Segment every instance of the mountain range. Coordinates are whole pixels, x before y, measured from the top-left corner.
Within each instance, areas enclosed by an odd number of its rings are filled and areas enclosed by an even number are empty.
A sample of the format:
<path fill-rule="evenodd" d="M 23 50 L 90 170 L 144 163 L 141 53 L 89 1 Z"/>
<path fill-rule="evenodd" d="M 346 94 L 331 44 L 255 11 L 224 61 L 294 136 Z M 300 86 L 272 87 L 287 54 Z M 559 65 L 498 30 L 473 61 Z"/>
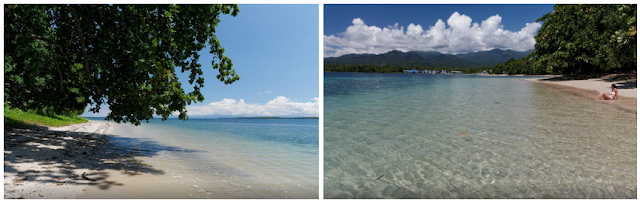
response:
<path fill-rule="evenodd" d="M 431 51 L 427 52 L 423 51 L 417 51 L 403 52 L 395 50 L 382 54 L 350 54 L 337 57 L 331 57 L 323 59 L 325 64 L 334 65 L 370 65 L 391 66 L 410 67 L 433 68 L 470 68 L 486 66 L 492 66 L 498 63 L 503 63 L 512 58 L 517 59 L 524 58 L 534 50 L 531 50 L 522 52 L 511 50 L 494 49 L 489 51 L 481 51 L 473 53 L 461 54 L 445 54 L 438 52 Z"/>

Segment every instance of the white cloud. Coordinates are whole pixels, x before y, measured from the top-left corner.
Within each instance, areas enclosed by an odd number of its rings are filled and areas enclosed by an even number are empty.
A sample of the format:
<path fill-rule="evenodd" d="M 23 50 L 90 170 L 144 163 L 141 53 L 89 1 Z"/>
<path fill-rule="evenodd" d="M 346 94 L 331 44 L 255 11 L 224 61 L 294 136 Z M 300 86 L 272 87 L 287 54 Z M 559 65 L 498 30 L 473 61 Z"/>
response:
<path fill-rule="evenodd" d="M 281 96 L 279 96 L 265 104 L 251 104 L 247 103 L 242 99 L 238 100 L 226 98 L 218 102 L 213 102 L 206 105 L 196 106 L 187 106 L 187 115 L 192 116 L 308 116 L 319 117 L 319 98 L 315 97 L 308 102 L 295 102 L 288 98 Z M 80 116 L 87 117 L 106 117 L 110 111 L 107 105 L 103 105 L 99 113 L 95 114 L 90 112 L 84 111 L 86 112 Z M 175 116 L 179 113 L 175 112 L 172 116 Z"/>
<path fill-rule="evenodd" d="M 319 116 L 319 98 L 317 97 L 313 98 L 311 102 L 298 102 L 292 101 L 288 98 L 281 96 L 279 96 L 265 104 L 251 104 L 247 103 L 242 99 L 238 100 L 226 98 L 218 102 L 213 102 L 203 106 L 187 106 L 188 114 L 190 116 L 268 116 Z"/>
<path fill-rule="evenodd" d="M 496 48 L 523 51 L 533 49 L 535 44 L 534 35 L 541 26 L 538 22 L 527 23 L 521 30 L 517 31 L 504 30 L 501 24 L 502 18 L 498 15 L 492 16 L 480 23 L 472 23 L 471 17 L 454 12 L 445 23 L 440 19 L 432 26 L 425 30 L 421 25 L 409 24 L 405 30 L 404 26 L 398 27 L 398 23 L 382 28 L 366 25 L 362 19 L 358 18 L 354 19 L 351 26 L 347 27 L 346 31 L 337 35 L 324 36 L 324 57 L 334 57 L 349 54 L 381 54 L 394 50 L 405 51 L 435 51 L 454 54 L 491 50 Z"/>

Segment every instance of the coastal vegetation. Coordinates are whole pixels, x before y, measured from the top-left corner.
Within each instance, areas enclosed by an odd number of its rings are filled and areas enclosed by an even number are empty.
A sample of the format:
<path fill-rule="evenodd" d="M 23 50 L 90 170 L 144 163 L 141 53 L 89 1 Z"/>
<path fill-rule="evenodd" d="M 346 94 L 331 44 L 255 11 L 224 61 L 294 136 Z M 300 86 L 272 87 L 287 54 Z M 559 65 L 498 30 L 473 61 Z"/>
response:
<path fill-rule="evenodd" d="M 409 52 L 393 51 L 383 54 L 376 55 L 372 54 L 363 54 L 359 55 L 355 54 L 346 55 L 338 57 L 325 58 L 324 70 L 328 72 L 367 72 L 390 73 L 402 73 L 403 70 L 412 69 L 425 70 L 423 69 L 445 70 L 449 71 L 456 70 L 466 70 L 465 72 L 480 70 L 481 67 L 485 67 L 514 58 L 520 58 L 524 57 L 532 51 L 522 52 L 507 50 L 493 49 L 495 50 L 463 54 L 444 54 L 437 52 L 429 52 L 413 51 Z"/>
<path fill-rule="evenodd" d="M 588 74 L 600 72 L 628 72 L 637 68 L 637 20 L 637 5 L 554 5 L 554 11 L 541 17 L 538 21 L 544 23 L 535 37 L 536 43 L 534 51 L 530 57 L 535 67 L 542 68 L 550 73 L 567 75 Z"/>
<path fill-rule="evenodd" d="M 557 74 L 569 76 L 579 76 L 600 75 L 610 73 L 629 73 L 636 70 L 637 64 L 637 19 L 637 5 L 554 5 L 554 11 L 543 16 L 536 21 L 544 23 L 535 37 L 536 43 L 534 51 L 528 57 L 496 64 L 492 69 L 494 73 L 542 75 L 540 74 Z"/>
<path fill-rule="evenodd" d="M 539 75 L 544 75 L 550 73 L 545 69 L 534 66 L 533 62 L 528 55 L 527 57 L 519 59 L 511 59 L 506 62 L 497 64 L 490 68 L 485 70 L 490 70 L 490 73 L 497 74 L 516 74 Z"/>
<path fill-rule="evenodd" d="M 102 104 L 108 104 L 110 111 L 105 119 L 117 122 L 129 122 L 136 125 L 157 115 L 165 120 L 173 113 L 179 113 L 178 118 L 185 121 L 188 117 L 185 106 L 195 102 L 201 102 L 205 99 L 200 90 L 205 84 L 198 51 L 210 46 L 212 68 L 219 70 L 216 78 L 227 85 L 239 80 L 230 58 L 224 55 L 224 49 L 214 33 L 222 14 L 238 15 L 239 9 L 237 5 L 13 5 L 5 4 L 4 39 L 5 46 L 4 63 L 5 86 L 4 93 L 5 106 L 28 112 L 47 112 L 51 115 L 80 115 L 88 106 L 90 112 L 99 113 Z M 176 69 L 189 73 L 189 82 L 193 87 L 193 91 L 185 93 L 175 73 Z"/>
<path fill-rule="evenodd" d="M 19 109 L 14 108 L 12 109 L 6 105 L 4 107 L 4 120 L 5 128 L 23 128 L 27 127 L 31 125 L 50 126 L 63 126 L 72 124 L 83 123 L 89 121 L 85 118 L 81 117 L 77 115 L 66 115 L 48 114 L 45 112 L 38 112 L 35 110 L 31 110 L 26 112 Z"/>

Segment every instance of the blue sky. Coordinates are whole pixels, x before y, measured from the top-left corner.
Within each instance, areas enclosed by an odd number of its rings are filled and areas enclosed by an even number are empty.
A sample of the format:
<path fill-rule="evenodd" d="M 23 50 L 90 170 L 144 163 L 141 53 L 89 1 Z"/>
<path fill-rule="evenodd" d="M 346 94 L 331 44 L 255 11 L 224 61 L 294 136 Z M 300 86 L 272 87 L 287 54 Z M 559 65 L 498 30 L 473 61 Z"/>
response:
<path fill-rule="evenodd" d="M 426 51 L 437 51 L 445 53 L 463 53 L 490 50 L 496 48 L 517 50 L 521 51 L 532 49 L 535 42 L 532 38 L 542 24 L 534 22 L 545 14 L 553 11 L 553 5 L 442 5 L 324 5 L 324 57 L 335 56 L 353 53 L 371 53 L 376 54 L 385 53 L 392 50 L 411 51 L 417 50 Z"/>
<path fill-rule="evenodd" d="M 240 11 L 237 16 L 223 15 L 217 29 L 216 35 L 225 49 L 225 55 L 231 59 L 236 73 L 240 76 L 239 80 L 230 85 L 226 85 L 215 78 L 218 71 L 212 69 L 210 62 L 212 57 L 208 47 L 199 52 L 201 56 L 199 62 L 202 66 L 205 77 L 205 83 L 202 92 L 205 97 L 204 102 L 193 104 L 187 107 L 189 117 L 211 116 L 318 116 L 319 108 L 319 23 L 319 5 L 239 5 Z M 190 92 L 193 88 L 188 82 L 188 73 L 181 73 L 177 70 L 177 74 L 186 92 Z M 109 112 L 106 106 L 96 115 L 87 112 L 81 116 L 104 116 Z"/>

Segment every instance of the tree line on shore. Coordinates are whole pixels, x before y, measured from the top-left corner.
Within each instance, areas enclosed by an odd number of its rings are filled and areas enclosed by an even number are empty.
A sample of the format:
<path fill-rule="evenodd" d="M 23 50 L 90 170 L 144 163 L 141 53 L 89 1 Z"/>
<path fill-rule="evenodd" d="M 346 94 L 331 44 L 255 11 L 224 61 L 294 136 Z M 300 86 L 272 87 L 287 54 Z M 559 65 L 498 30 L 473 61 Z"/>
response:
<path fill-rule="evenodd" d="M 418 70 L 434 70 L 438 71 L 445 70 L 448 72 L 462 70 L 464 70 L 464 73 L 479 73 L 485 70 L 489 70 L 492 66 L 483 66 L 463 69 L 455 67 L 447 67 L 427 68 L 419 66 L 411 66 L 409 65 L 405 66 L 401 66 L 391 65 L 385 66 L 365 64 L 324 64 L 324 71 L 329 72 L 353 72 L 376 73 L 401 73 L 405 70 L 417 69 Z"/>
<path fill-rule="evenodd" d="M 463 54 L 446 54 L 435 52 L 412 51 L 404 53 L 396 50 L 377 55 L 371 54 L 351 54 L 338 57 L 332 57 L 324 59 L 325 71 L 340 72 L 376 72 L 380 73 L 399 72 L 410 69 L 431 70 L 451 70 L 468 69 L 488 66 L 514 58 L 521 58 L 532 52 L 532 50 L 523 52 L 511 50 L 506 50 L 494 49 L 494 50 Z"/>
<path fill-rule="evenodd" d="M 478 73 L 484 71 L 499 74 L 525 74 L 536 75 L 549 74 L 572 75 L 585 75 L 597 73 L 628 73 L 637 69 L 637 20 L 637 5 L 555 5 L 553 12 L 544 15 L 536 21 L 544 23 L 535 37 L 536 43 L 532 53 L 522 58 L 512 58 L 503 63 L 498 63 L 492 66 L 483 66 L 470 68 L 448 67 L 429 68 L 417 66 L 400 65 L 382 66 L 374 64 L 362 64 L 358 65 L 344 64 L 325 64 L 325 71 L 334 72 L 401 72 L 405 69 L 412 69 L 461 70 L 465 73 Z"/>

